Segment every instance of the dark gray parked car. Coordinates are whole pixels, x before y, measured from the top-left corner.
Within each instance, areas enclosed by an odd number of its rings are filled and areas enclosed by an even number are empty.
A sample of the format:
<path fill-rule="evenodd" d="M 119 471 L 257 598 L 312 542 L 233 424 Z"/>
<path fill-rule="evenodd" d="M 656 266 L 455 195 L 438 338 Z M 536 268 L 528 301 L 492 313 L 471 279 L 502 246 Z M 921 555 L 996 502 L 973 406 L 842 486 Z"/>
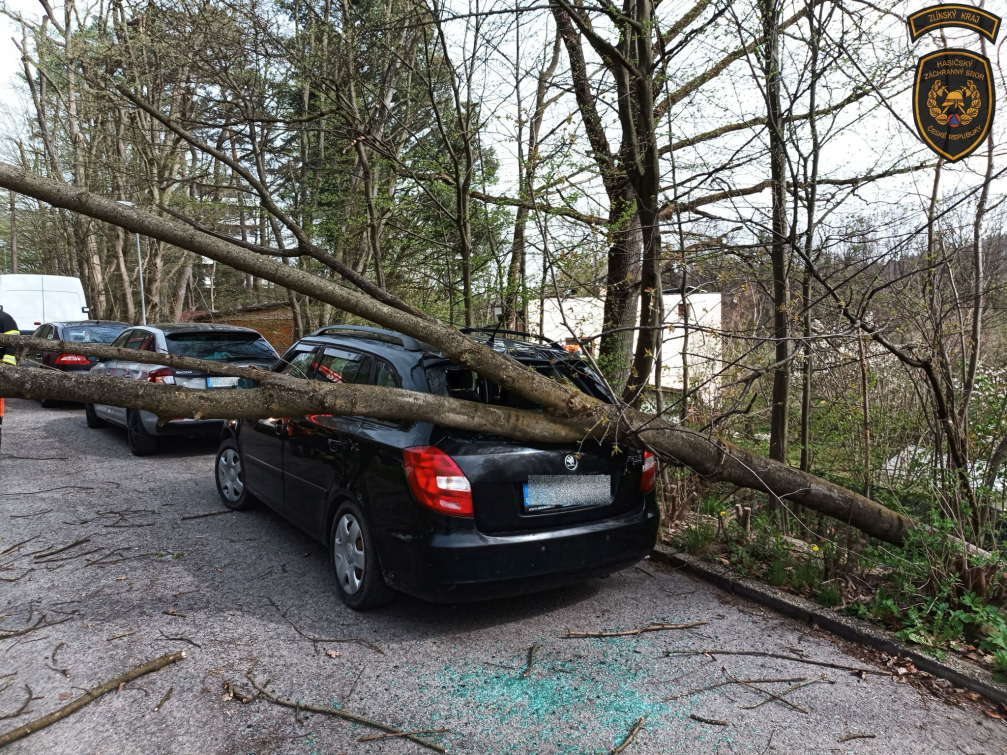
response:
<path fill-rule="evenodd" d="M 271 345 L 255 330 L 234 326 L 197 323 L 182 323 L 132 327 L 124 332 L 110 345 L 120 348 L 149 351 L 223 362 L 238 366 L 255 366 L 270 370 L 277 361 L 278 355 Z M 136 410 L 101 404 L 87 404 L 86 412 L 88 426 L 95 429 L 109 423 L 127 429 L 130 450 L 135 455 L 148 455 L 157 450 L 157 437 L 169 435 L 216 435 L 221 432 L 222 420 L 173 419 L 159 426 L 157 415 L 144 410 Z M 193 370 L 184 370 L 122 359 L 101 361 L 92 368 L 91 374 L 170 384 L 192 389 L 233 389 L 239 386 L 239 378 L 217 376 Z"/>

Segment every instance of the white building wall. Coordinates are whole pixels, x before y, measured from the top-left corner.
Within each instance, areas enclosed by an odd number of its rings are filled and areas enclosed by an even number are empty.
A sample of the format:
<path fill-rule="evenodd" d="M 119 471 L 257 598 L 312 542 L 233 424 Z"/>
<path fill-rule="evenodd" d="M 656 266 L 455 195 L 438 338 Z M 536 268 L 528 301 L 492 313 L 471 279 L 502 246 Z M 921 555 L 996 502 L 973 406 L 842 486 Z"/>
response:
<path fill-rule="evenodd" d="M 713 378 L 721 370 L 722 346 L 720 335 L 721 323 L 721 294 L 696 292 L 686 296 L 688 310 L 688 355 L 690 388 L 696 388 L 701 383 L 709 381 L 709 385 L 701 391 L 704 397 L 710 398 L 719 381 Z M 569 298 L 563 300 L 545 299 L 543 309 L 543 335 L 562 344 L 569 338 L 585 339 L 600 334 L 603 321 L 603 300 L 594 298 Z M 662 388 L 682 390 L 683 374 L 682 354 L 686 330 L 683 326 L 682 297 L 677 294 L 664 294 L 664 305 L 666 330 L 662 350 Z M 537 310 L 539 306 L 537 302 L 530 307 L 531 311 Z M 634 333 L 634 348 L 638 334 Z M 654 374 L 649 383 L 654 386 Z"/>

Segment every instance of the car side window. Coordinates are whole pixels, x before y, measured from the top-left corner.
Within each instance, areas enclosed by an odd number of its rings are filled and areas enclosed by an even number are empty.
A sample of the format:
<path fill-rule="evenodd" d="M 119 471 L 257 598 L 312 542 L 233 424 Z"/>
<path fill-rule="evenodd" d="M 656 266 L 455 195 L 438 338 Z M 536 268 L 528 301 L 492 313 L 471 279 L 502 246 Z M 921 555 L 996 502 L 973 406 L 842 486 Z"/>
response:
<path fill-rule="evenodd" d="M 378 361 L 374 375 L 373 384 L 377 386 L 390 387 L 399 387 L 399 383 L 396 374 L 391 366 L 384 362 Z"/>
<path fill-rule="evenodd" d="M 297 353 L 287 361 L 279 372 L 283 374 L 302 379 L 306 379 L 311 371 L 311 367 L 315 358 L 315 349 L 303 351 Z"/>
<path fill-rule="evenodd" d="M 111 347 L 120 348 L 125 348 L 125 345 L 131 336 L 132 331 L 126 330 L 118 336 L 110 345 Z"/>
<path fill-rule="evenodd" d="M 43 325 L 38 328 L 32 335 L 36 338 L 48 338 L 48 335 L 50 327 L 49 325 Z"/>
<path fill-rule="evenodd" d="M 147 334 L 147 336 L 142 342 L 139 347 L 139 350 L 148 351 L 156 351 L 156 340 L 154 334 Z"/>
<path fill-rule="evenodd" d="M 319 362 L 313 378 L 322 382 L 335 383 L 365 383 L 369 381 L 371 358 L 351 352 L 327 348 Z"/>
<path fill-rule="evenodd" d="M 131 350 L 138 350 L 142 349 L 147 341 L 151 336 L 148 332 L 141 330 L 136 330 L 131 333 L 129 338 L 122 347 Z"/>

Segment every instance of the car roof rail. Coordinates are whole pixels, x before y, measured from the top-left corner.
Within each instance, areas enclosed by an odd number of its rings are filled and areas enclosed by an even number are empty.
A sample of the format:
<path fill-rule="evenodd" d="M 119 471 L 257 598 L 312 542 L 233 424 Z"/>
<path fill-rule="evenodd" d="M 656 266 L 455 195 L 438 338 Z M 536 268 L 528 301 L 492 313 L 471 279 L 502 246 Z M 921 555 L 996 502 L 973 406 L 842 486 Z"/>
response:
<path fill-rule="evenodd" d="M 425 351 L 424 346 L 413 337 L 394 331 L 368 326 L 346 325 L 333 325 L 320 328 L 310 334 L 311 337 L 318 336 L 341 336 L 367 339 L 401 346 L 409 351 Z"/>
<path fill-rule="evenodd" d="M 472 327 L 460 328 L 460 332 L 464 334 L 477 333 L 492 335 L 511 335 L 536 339 L 553 347 L 564 351 L 564 347 L 555 341 L 540 335 L 522 331 L 485 327 L 476 328 Z"/>

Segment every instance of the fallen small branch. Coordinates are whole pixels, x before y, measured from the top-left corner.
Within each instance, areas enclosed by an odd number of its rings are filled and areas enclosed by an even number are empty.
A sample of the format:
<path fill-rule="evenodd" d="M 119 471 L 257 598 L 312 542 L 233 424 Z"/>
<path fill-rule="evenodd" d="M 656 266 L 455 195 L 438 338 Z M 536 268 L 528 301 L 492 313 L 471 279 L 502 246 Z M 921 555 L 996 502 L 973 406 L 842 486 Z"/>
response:
<path fill-rule="evenodd" d="M 124 684 L 184 659 L 186 655 L 183 650 L 144 663 L 92 689 L 66 705 L 49 714 L 8 732 L 0 736 L 0 748 L 25 737 L 62 719 L 82 708 L 102 696 Z"/>
<path fill-rule="evenodd" d="M 19 542 L 12 545 L 0 552 L 0 557 L 8 554 L 26 544 L 38 538 L 42 535 L 36 535 Z"/>
<path fill-rule="evenodd" d="M 824 677 L 824 674 L 822 677 L 797 684 L 779 693 L 780 698 L 800 689 L 807 686 L 820 682 L 834 684 L 835 682 Z M 753 710 L 773 700 L 773 696 L 754 705 L 748 706 L 742 706 L 742 709 Z"/>
<path fill-rule="evenodd" d="M 18 709 L 12 713 L 3 715 L 0 715 L 0 720 L 12 719 L 23 715 L 30 704 L 34 699 L 38 699 L 34 695 L 29 685 L 25 684 L 25 688 L 27 692 L 27 697 L 23 704 Z"/>
<path fill-rule="evenodd" d="M 173 693 L 173 686 L 168 688 L 168 690 L 158 703 L 153 709 L 154 712 L 158 712 L 162 707 L 171 697 Z"/>
<path fill-rule="evenodd" d="M 379 654 L 385 655 L 385 652 L 377 645 L 367 640 L 360 638 L 322 638 L 309 635 L 304 632 L 291 620 L 286 616 L 285 612 L 280 612 L 280 609 L 272 599 L 267 597 L 267 599 L 273 606 L 285 621 L 301 636 L 315 644 L 323 643 L 353 643 L 365 645 Z"/>
<path fill-rule="evenodd" d="M 535 655 L 539 645 L 536 643 L 529 647 L 527 651 L 527 662 L 526 667 L 522 675 L 525 678 L 529 678 L 532 673 Z"/>
<path fill-rule="evenodd" d="M 202 514 L 185 516 L 181 517 L 179 521 L 184 521 L 212 517 L 220 515 L 234 513 L 234 510 L 224 510 L 222 511 L 216 511 Z"/>
<path fill-rule="evenodd" d="M 0 631 L 0 640 L 23 636 L 39 629 L 42 629 L 60 624 L 70 620 L 73 617 L 69 617 L 56 621 L 50 622 L 46 620 L 46 616 L 43 614 L 34 625 L 18 630 Z"/>
<path fill-rule="evenodd" d="M 111 642 L 120 639 L 136 634 L 136 630 L 110 637 L 106 639 L 107 642 Z"/>
<path fill-rule="evenodd" d="M 55 510 L 53 509 L 49 509 L 41 511 L 27 514 L 15 515 L 10 515 L 9 519 L 33 518 L 31 517 L 42 516 Z"/>
<path fill-rule="evenodd" d="M 734 679 L 733 676 L 730 680 L 718 682 L 699 689 L 693 690 L 670 697 L 664 699 L 664 701 L 674 701 L 682 698 L 734 684 L 785 683 L 802 682 L 807 680 L 803 677 L 791 678 L 780 678 Z"/>
<path fill-rule="evenodd" d="M 181 636 L 174 637 L 166 635 L 162 630 L 158 631 L 165 640 L 176 641 L 180 641 L 185 642 L 197 648 L 201 649 L 202 647 L 200 644 L 187 637 Z"/>
<path fill-rule="evenodd" d="M 24 491 L 0 493 L 0 496 L 13 496 L 32 495 L 65 490 L 70 490 L 93 491 L 94 487 L 72 486 L 62 486 L 54 488 L 31 491 Z"/>
<path fill-rule="evenodd" d="M 678 655 L 703 655 L 713 658 L 717 655 L 738 655 L 743 656 L 766 657 L 779 659 L 858 673 L 863 673 L 890 676 L 891 672 L 882 671 L 858 667 L 854 667 L 790 655 L 758 651 L 718 650 L 710 649 L 706 650 L 675 650 L 665 651 L 665 656 Z"/>
<path fill-rule="evenodd" d="M 748 682 L 742 682 L 739 680 L 735 680 L 744 687 L 768 696 L 766 702 L 772 700 L 776 700 L 801 713 L 806 715 L 810 714 L 808 710 L 785 699 L 782 696 L 764 689 Z M 734 677 L 723 667 L 722 672 L 734 681 Z"/>
<path fill-rule="evenodd" d="M 442 728 L 438 729 L 418 730 L 408 732 L 392 733 L 385 733 L 365 736 L 358 738 L 357 742 L 366 742 L 375 741 L 383 739 L 403 737 L 411 735 L 423 735 L 432 734 L 449 733 L 451 730 L 447 728 Z"/>
<path fill-rule="evenodd" d="M 45 549 L 32 554 L 37 562 L 42 559 L 46 559 L 74 548 L 91 541 L 90 537 L 86 537 L 78 540 L 70 544 L 56 550 Z"/>
<path fill-rule="evenodd" d="M 876 735 L 872 733 L 855 733 L 853 734 L 849 734 L 837 739 L 837 743 L 843 743 L 854 740 L 859 739 L 871 739 L 876 738 Z"/>
<path fill-rule="evenodd" d="M 245 676 L 260 695 L 281 706 L 293 709 L 297 712 L 302 711 L 308 711 L 340 718 L 377 729 L 403 737 L 440 753 L 447 753 L 446 749 L 440 745 L 430 742 L 415 734 L 396 727 L 342 710 L 330 707 L 318 706 L 298 701 L 293 701 L 282 698 L 268 691 L 264 685 L 260 685 L 250 671 Z"/>
<path fill-rule="evenodd" d="M 631 630 L 600 632 L 567 631 L 565 638 L 593 638 L 635 636 L 648 632 L 688 629 L 709 624 L 706 620 L 683 624 L 660 624 L 656 623 L 635 629 Z"/>
<path fill-rule="evenodd" d="M 690 714 L 690 718 L 696 721 L 707 724 L 711 725 L 722 726 L 731 726 L 730 722 L 722 720 L 710 719 L 696 715 L 697 714 Z"/>
<path fill-rule="evenodd" d="M 611 751 L 611 755 L 621 755 L 633 742 L 644 725 L 645 724 L 646 716 L 641 716 L 636 722 L 622 743 L 620 744 Z"/>
<path fill-rule="evenodd" d="M 5 582 L 16 582 L 36 570 L 33 568 L 29 568 L 19 576 L 11 578 L 6 578 L 0 577 L 0 581 Z"/>
<path fill-rule="evenodd" d="M 48 668 L 61 674 L 68 679 L 70 676 L 69 668 L 60 668 L 56 666 L 56 656 L 59 650 L 65 646 L 65 642 L 59 642 L 51 654 L 50 663 L 46 664 Z"/>

